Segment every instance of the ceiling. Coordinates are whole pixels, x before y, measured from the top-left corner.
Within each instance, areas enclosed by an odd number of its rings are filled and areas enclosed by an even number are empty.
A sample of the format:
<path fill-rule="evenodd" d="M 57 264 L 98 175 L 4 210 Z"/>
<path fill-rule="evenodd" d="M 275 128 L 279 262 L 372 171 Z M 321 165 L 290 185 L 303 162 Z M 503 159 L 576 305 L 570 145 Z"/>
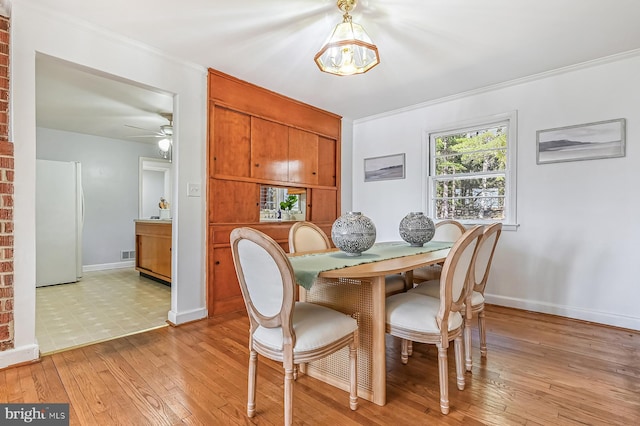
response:
<path fill-rule="evenodd" d="M 362 24 L 380 50 L 381 64 L 362 75 L 339 77 L 320 72 L 312 59 L 341 17 L 335 0 L 180 0 L 111 0 L 107 2 L 88 2 L 84 0 L 37 0 L 38 5 L 149 45 L 179 59 L 213 68 L 277 92 L 352 119 L 356 119 L 640 48 L 640 2 L 636 0 L 536 0 L 360 0 L 353 14 L 353 21 Z M 166 95 L 151 92 L 106 89 L 103 80 L 80 80 L 63 71 L 55 73 L 56 61 L 48 58 L 38 72 L 38 123 L 56 128 L 52 123 L 60 119 L 62 105 L 88 101 L 93 92 L 104 100 L 101 113 L 119 121 L 119 128 L 125 124 L 154 129 L 167 122 L 157 113 L 171 107 Z M 56 88 L 81 82 L 86 83 L 78 96 L 55 97 Z"/>

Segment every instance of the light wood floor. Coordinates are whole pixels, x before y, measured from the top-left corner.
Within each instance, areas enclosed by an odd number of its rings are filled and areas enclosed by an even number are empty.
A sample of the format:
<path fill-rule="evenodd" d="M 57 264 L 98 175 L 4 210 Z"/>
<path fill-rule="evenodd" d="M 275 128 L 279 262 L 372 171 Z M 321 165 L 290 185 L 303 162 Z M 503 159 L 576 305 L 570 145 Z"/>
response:
<path fill-rule="evenodd" d="M 488 358 L 480 362 L 476 328 L 473 332 L 474 369 L 468 376 L 465 391 L 457 391 L 452 351 L 449 364 L 451 413 L 445 417 L 439 412 L 437 355 L 434 347 L 416 344 L 408 365 L 399 363 L 399 341 L 387 335 L 387 406 L 381 407 L 360 399 L 358 411 L 349 411 L 347 393 L 306 376 L 299 377 L 294 390 L 294 422 L 306 425 L 483 425 L 640 425 L 640 332 L 616 329 L 557 317 L 498 307 L 487 307 Z M 193 424 L 216 425 L 239 424 L 280 425 L 283 421 L 283 372 L 280 364 L 260 358 L 258 373 L 257 415 L 252 419 L 245 418 L 248 322 L 244 314 L 231 314 L 174 328 L 164 328 L 43 357 L 40 363 L 0 370 L 0 402 L 70 402 L 71 425 L 145 425 Z"/>

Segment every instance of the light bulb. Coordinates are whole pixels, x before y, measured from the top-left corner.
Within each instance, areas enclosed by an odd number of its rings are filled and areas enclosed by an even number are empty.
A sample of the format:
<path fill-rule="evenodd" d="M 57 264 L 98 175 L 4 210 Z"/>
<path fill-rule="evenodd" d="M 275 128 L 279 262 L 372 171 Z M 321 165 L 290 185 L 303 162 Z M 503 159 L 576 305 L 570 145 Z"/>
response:
<path fill-rule="evenodd" d="M 158 146 L 160 150 L 164 152 L 168 152 L 171 146 L 171 140 L 166 138 L 158 141 Z"/>

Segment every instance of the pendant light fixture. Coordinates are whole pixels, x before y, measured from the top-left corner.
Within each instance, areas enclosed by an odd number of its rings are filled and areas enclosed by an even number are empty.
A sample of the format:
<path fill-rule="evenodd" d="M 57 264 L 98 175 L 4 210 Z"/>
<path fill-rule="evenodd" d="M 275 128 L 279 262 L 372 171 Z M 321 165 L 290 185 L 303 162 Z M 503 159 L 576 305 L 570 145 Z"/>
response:
<path fill-rule="evenodd" d="M 314 59 L 321 71 L 341 76 L 365 73 L 375 66 L 380 62 L 378 50 L 362 26 L 352 22 L 352 16 L 348 13 L 356 7 L 357 0 L 337 0 L 337 6 L 344 13 L 343 22 L 337 25 L 320 51 L 316 54 Z"/>

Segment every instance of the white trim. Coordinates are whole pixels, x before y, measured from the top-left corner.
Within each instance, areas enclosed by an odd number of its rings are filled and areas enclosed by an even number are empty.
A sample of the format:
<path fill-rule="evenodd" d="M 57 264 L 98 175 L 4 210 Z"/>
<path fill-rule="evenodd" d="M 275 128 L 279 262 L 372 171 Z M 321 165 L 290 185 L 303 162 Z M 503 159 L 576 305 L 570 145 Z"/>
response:
<path fill-rule="evenodd" d="M 489 294 L 485 294 L 485 299 L 486 303 L 538 312 L 587 321 L 611 326 L 640 331 L 640 317 L 633 317 L 606 312 L 597 311 L 588 309 L 583 309 L 565 305 L 561 305 L 547 302 L 522 299 Z"/>
<path fill-rule="evenodd" d="M 135 261 L 124 261 L 126 262 L 107 263 L 103 264 L 85 265 L 83 267 L 83 272 L 89 272 L 106 270 L 117 269 L 129 268 L 135 266 Z"/>
<path fill-rule="evenodd" d="M 168 321 L 174 325 L 178 325 L 206 318 L 208 316 L 208 312 L 206 308 L 202 308 L 183 312 L 178 312 L 171 310 L 168 313 Z"/>
<path fill-rule="evenodd" d="M 37 360 L 40 353 L 38 344 L 30 344 L 17 348 L 6 350 L 0 352 L 0 369 L 2 369 L 14 365 Z"/>
<path fill-rule="evenodd" d="M 547 71 L 483 87 L 428 101 L 362 118 L 353 121 L 354 125 L 395 115 L 468 97 L 489 92 L 523 84 L 579 70 L 598 66 L 635 57 L 640 55 L 640 49 L 634 49 L 632 50 L 607 56 L 600 58 Z"/>

